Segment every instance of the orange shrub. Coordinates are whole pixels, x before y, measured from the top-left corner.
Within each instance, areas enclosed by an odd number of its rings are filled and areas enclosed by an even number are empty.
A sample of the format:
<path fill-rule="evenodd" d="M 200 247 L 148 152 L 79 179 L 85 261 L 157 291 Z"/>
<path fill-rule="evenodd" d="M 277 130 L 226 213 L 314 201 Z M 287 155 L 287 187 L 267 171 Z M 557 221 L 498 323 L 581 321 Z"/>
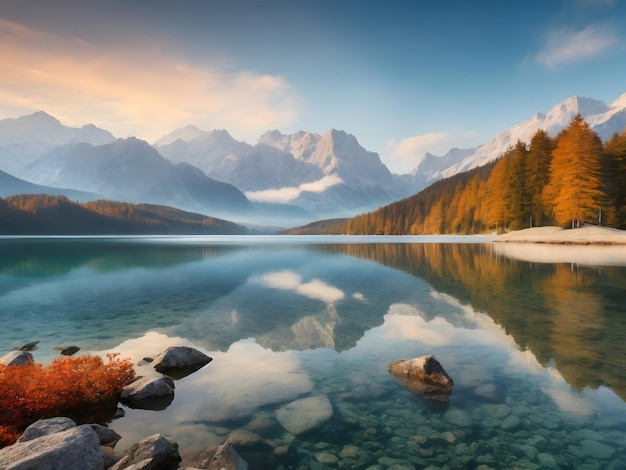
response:
<path fill-rule="evenodd" d="M 106 363 L 98 356 L 87 355 L 57 359 L 45 367 L 37 363 L 21 366 L 7 366 L 0 364 L 0 447 L 12 444 L 26 427 L 39 419 L 60 416 L 68 416 L 78 422 L 85 422 L 88 417 L 101 416 L 103 410 L 115 409 L 120 394 L 123 388 L 135 379 L 135 373 L 130 359 L 118 359 L 116 354 L 107 354 L 108 359 Z"/>

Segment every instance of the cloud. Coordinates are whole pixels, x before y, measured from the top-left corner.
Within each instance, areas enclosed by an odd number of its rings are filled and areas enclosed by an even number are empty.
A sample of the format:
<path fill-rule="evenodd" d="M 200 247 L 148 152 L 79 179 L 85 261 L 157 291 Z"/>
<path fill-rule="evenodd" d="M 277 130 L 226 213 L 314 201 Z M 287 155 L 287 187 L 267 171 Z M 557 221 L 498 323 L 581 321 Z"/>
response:
<path fill-rule="evenodd" d="M 273 272 L 265 274 L 261 277 L 261 282 L 270 287 L 283 290 L 290 290 L 309 298 L 322 301 L 327 304 L 332 304 L 344 298 L 345 295 L 343 291 L 318 279 L 314 279 L 304 284 L 300 275 L 292 271 L 286 271 Z"/>
<path fill-rule="evenodd" d="M 617 38 L 611 28 L 606 25 L 591 25 L 581 31 L 575 31 L 568 29 L 561 29 L 552 32 L 548 35 L 546 47 L 536 55 L 536 60 L 552 68 L 562 65 L 592 58 L 600 54 L 611 47 L 617 42 Z"/>
<path fill-rule="evenodd" d="M 266 129 L 287 126 L 295 120 L 296 100 L 288 82 L 280 76 L 233 70 L 223 64 L 196 66 L 167 53 L 156 43 L 137 40 L 124 49 L 105 48 L 79 39 L 63 37 L 33 29 L 20 24 L 0 19 L 0 106 L 10 117 L 39 110 L 47 111 L 67 124 L 77 126 L 91 122 L 121 137 L 132 135 L 148 140 L 154 140 L 172 129 L 192 123 L 204 129 L 227 128 L 249 140 L 254 139 Z"/>
<path fill-rule="evenodd" d="M 331 187 L 344 182 L 338 175 L 328 175 L 316 181 L 308 183 L 304 183 L 296 187 L 287 187 L 257 191 L 250 191 L 245 193 L 247 198 L 254 201 L 276 203 L 287 203 L 298 198 L 302 192 L 320 193 Z"/>
<path fill-rule="evenodd" d="M 445 155 L 452 147 L 469 148 L 476 146 L 476 134 L 471 131 L 441 131 L 439 132 L 432 132 L 420 135 L 412 136 L 398 140 L 390 140 L 386 142 L 386 150 L 384 158 L 385 162 L 392 172 L 401 174 L 413 170 L 423 159 L 426 153 L 431 153 L 437 155 Z"/>

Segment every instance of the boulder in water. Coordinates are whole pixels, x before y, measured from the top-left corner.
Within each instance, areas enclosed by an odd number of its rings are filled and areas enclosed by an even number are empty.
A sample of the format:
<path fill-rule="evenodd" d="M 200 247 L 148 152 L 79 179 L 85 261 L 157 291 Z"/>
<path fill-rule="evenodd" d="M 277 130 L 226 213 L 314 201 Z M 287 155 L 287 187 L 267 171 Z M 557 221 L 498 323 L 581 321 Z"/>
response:
<path fill-rule="evenodd" d="M 413 393 L 424 394 L 448 394 L 452 392 L 454 382 L 439 362 L 433 355 L 414 358 L 415 359 L 397 361 L 389 365 L 390 372 L 408 389 Z"/>

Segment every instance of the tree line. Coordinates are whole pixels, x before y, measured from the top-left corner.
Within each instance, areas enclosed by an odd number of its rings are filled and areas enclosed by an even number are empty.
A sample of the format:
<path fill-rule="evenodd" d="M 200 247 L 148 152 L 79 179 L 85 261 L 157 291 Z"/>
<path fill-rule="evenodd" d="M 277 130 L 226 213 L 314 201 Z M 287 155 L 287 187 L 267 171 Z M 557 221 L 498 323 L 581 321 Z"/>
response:
<path fill-rule="evenodd" d="M 170 207 L 150 204 L 134 204 L 122 202 L 103 200 L 82 203 L 72 202 L 66 196 L 39 195 L 19 195 L 0 199 L 0 234 L 9 235 L 38 235 L 61 234 L 73 235 L 126 234 L 244 234 L 249 232 L 245 227 L 223 220 L 195 213 L 187 212 Z"/>
<path fill-rule="evenodd" d="M 411 235 L 455 233 L 466 234 L 513 230 L 544 225 L 556 225 L 573 228 L 588 223 L 626 229 L 626 129 L 620 134 L 616 134 L 604 143 L 581 115 L 577 115 L 554 139 L 544 130 L 538 130 L 527 144 L 519 141 L 493 163 L 436 182 L 416 195 L 351 219 L 326 222 L 322 229 L 312 225 L 304 233 Z"/>

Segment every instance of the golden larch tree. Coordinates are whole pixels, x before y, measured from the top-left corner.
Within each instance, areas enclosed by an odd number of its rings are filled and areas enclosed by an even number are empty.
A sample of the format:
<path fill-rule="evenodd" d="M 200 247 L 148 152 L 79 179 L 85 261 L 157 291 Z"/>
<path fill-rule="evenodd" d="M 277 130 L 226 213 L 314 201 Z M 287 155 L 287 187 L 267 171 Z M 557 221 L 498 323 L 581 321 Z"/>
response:
<path fill-rule="evenodd" d="M 554 219 L 560 225 L 571 224 L 572 228 L 582 223 L 596 221 L 606 195 L 602 190 L 603 184 L 601 178 L 601 161 L 603 150 L 602 141 L 580 114 L 573 118 L 569 126 L 559 134 L 550 167 L 550 182 L 544 189 L 544 203 L 552 209 Z"/>

